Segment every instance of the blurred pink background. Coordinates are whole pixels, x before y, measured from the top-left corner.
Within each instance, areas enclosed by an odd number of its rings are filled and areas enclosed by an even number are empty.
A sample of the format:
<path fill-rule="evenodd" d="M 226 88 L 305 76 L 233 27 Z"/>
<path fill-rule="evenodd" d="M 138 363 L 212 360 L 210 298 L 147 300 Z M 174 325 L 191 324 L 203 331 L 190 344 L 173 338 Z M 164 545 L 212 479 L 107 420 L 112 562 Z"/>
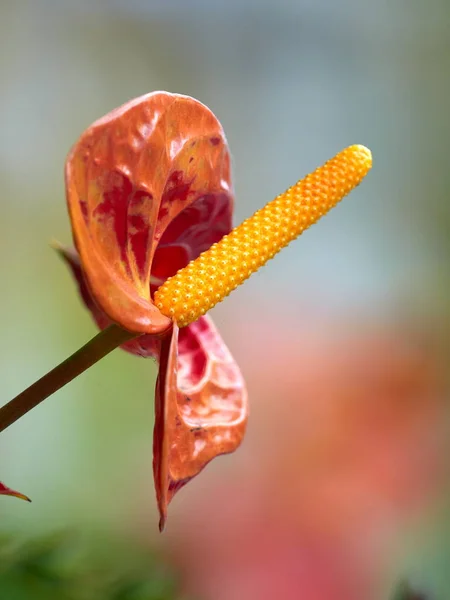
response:
<path fill-rule="evenodd" d="M 340 321 L 320 316 L 312 307 L 307 320 L 294 315 L 272 314 L 270 338 L 261 326 L 268 313 L 256 315 L 242 328 L 231 328 L 233 342 L 239 341 L 239 360 L 249 378 L 253 412 L 247 438 L 236 466 L 226 465 L 215 477 L 211 472 L 174 502 L 175 515 L 168 529 L 169 548 L 185 576 L 188 591 L 219 600 L 241 597 L 267 599 L 276 597 L 327 600 L 385 598 L 397 577 L 393 566 L 405 550 L 401 536 L 435 506 L 445 484 L 445 456 L 448 451 L 445 398 L 446 392 L 444 361 L 435 336 L 414 331 L 406 323 Z M 270 360 L 272 371 L 263 373 L 260 366 Z"/>

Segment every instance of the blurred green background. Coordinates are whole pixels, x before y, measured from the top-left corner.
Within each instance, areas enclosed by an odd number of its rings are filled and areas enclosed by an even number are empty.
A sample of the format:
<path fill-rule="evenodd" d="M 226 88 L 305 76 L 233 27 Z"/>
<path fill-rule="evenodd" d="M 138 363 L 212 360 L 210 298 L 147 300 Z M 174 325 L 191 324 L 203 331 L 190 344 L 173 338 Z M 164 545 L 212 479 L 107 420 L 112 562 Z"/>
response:
<path fill-rule="evenodd" d="M 79 300 L 70 275 L 47 244 L 54 237 L 69 244 L 70 230 L 64 197 L 63 166 L 68 149 L 91 122 L 135 96 L 160 89 L 194 96 L 210 107 L 224 126 L 233 155 L 237 223 L 346 145 L 360 143 L 372 148 L 375 169 L 346 201 L 212 312 L 248 383 L 252 412 L 247 441 L 235 455 L 217 460 L 173 500 L 167 534 L 159 537 L 151 471 L 155 364 L 116 351 L 7 430 L 0 436 L 0 478 L 33 498 L 31 506 L 9 498 L 0 498 L 0 532 L 24 540 L 62 530 L 78 531 L 90 540 L 109 534 L 127 553 L 149 552 L 178 578 L 180 593 L 211 600 L 285 598 L 324 600 L 386 598 L 397 580 L 409 578 L 438 599 L 450 597 L 447 507 L 448 397 L 447 375 L 450 304 L 448 158 L 450 87 L 450 5 L 442 0 L 385 2 L 312 0 L 131 0 L 126 1 L 2 0 L 0 4 L 0 55 L 1 315 L 0 378 L 1 402 L 7 401 L 95 335 L 95 326 Z"/>

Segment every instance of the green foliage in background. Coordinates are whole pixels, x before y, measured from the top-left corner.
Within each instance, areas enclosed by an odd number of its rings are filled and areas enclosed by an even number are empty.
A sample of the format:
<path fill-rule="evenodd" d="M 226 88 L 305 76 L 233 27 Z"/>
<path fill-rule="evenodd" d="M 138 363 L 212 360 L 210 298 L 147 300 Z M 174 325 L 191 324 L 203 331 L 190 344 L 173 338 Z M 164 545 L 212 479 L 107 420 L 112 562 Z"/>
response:
<path fill-rule="evenodd" d="M 406 582 L 402 582 L 396 590 L 392 600 L 431 600 L 431 597 L 412 587 Z"/>
<path fill-rule="evenodd" d="M 76 536 L 64 534 L 59 536 L 18 543 L 11 537 L 0 539 L 0 598 L 10 600 L 95 600 L 170 600 L 180 597 L 177 593 L 177 584 L 174 575 L 160 559 L 156 559 L 149 551 L 139 548 L 134 544 L 103 537 L 92 540 L 82 540 Z"/>

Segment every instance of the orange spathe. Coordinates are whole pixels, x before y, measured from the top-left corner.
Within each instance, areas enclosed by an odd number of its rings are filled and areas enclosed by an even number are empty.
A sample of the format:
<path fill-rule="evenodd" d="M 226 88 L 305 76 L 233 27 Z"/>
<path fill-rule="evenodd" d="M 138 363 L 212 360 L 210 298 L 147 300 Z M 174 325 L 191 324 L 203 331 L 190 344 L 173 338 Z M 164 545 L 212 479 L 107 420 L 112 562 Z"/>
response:
<path fill-rule="evenodd" d="M 179 327 L 184 327 L 206 313 L 281 250 L 324 215 L 361 182 L 372 166 L 371 152 L 365 146 L 355 145 L 347 148 L 273 200 L 253 215 L 169 279 L 156 291 L 154 299 L 157 308 L 165 315 L 176 321 Z"/>

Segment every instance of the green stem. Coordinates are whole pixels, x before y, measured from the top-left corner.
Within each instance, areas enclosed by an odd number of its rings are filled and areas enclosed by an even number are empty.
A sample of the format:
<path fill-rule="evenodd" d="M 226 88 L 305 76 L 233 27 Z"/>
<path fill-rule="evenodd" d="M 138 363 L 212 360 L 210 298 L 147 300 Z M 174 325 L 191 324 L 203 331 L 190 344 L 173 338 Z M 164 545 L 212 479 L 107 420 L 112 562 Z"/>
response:
<path fill-rule="evenodd" d="M 99 333 L 80 349 L 9 402 L 0 409 L 0 432 L 5 429 L 45 399 L 75 378 L 120 345 L 139 335 L 125 330 L 116 325 L 111 325 Z"/>

